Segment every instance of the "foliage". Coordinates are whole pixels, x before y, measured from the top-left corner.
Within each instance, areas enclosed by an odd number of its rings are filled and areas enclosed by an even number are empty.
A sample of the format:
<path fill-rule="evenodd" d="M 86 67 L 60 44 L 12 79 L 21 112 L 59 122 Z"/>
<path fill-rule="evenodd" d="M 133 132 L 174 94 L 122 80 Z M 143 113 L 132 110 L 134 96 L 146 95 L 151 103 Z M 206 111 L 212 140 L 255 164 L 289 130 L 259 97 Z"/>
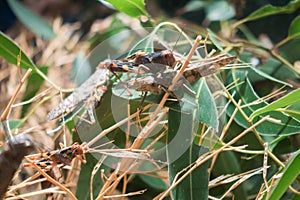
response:
<path fill-rule="evenodd" d="M 117 172 L 101 163 L 108 157 L 87 154 L 87 165 L 82 165 L 76 192 L 77 199 L 93 199 L 102 195 L 103 190 L 110 189 L 107 184 L 115 181 L 113 187 L 121 192 L 125 187 L 126 193 L 146 189 L 144 197 L 150 199 L 164 195 L 171 195 L 173 199 L 208 199 L 209 195 L 218 198 L 223 198 L 227 195 L 231 195 L 238 199 L 261 197 L 265 199 L 296 198 L 296 194 L 288 190 L 288 186 L 300 188 L 296 180 L 299 176 L 300 163 L 299 156 L 299 141 L 292 141 L 299 136 L 300 116 L 299 108 L 300 102 L 298 57 L 293 56 L 300 53 L 299 43 L 300 28 L 299 30 L 300 18 L 292 15 L 299 10 L 300 1 L 294 0 L 282 6 L 266 5 L 255 10 L 246 17 L 236 18 L 234 14 L 235 7 L 227 1 L 189 1 L 180 11 L 186 14 L 205 11 L 206 29 L 188 25 L 182 29 L 177 24 L 182 23 L 178 18 L 176 23 L 166 22 L 159 23 L 160 19 L 151 17 L 146 9 L 147 3 L 141 0 L 118 1 L 110 0 L 108 2 L 117 10 L 107 29 L 83 41 L 91 49 L 101 43 L 107 45 L 103 55 L 95 55 L 91 52 L 90 58 L 81 58 L 82 54 L 74 58 L 73 73 L 82 75 L 78 66 L 89 61 L 92 69 L 115 49 L 126 49 L 127 56 L 141 50 L 154 53 L 156 43 L 153 36 L 160 36 L 159 40 L 173 45 L 173 51 L 185 58 L 192 46 L 193 40 L 189 38 L 200 34 L 207 39 L 201 43 L 206 48 L 200 48 L 194 55 L 193 60 L 205 60 L 206 53 L 216 48 L 221 55 L 238 56 L 238 61 L 221 69 L 220 74 L 201 79 L 187 88 L 174 92 L 179 101 L 174 103 L 172 99 L 162 104 L 163 94 L 148 94 L 145 105 L 160 104 L 169 109 L 167 117 L 160 121 L 161 128 L 158 132 L 163 135 L 158 141 L 154 135 L 146 138 L 138 148 L 144 149 L 148 144 L 165 149 L 168 164 L 159 171 L 118 175 L 114 177 Z M 99 124 L 77 127 L 77 133 L 73 133 L 73 141 L 88 142 L 93 141 L 99 133 L 109 129 L 128 116 L 128 113 L 121 113 L 130 103 L 130 114 L 134 113 L 140 106 L 140 92 L 132 90 L 133 96 L 128 96 L 117 78 L 111 77 L 108 90 L 96 112 Z M 32 69 L 34 73 L 28 80 L 22 101 L 27 101 L 36 96 L 45 82 L 58 91 L 65 92 L 70 90 L 63 90 L 46 76 L 52 68 L 44 66 L 38 67 L 25 51 L 5 34 L 0 32 L 0 55 L 5 61 L 17 66 L 18 54 L 21 58 L 20 65 L 21 69 Z M 285 35 L 275 44 L 269 45 L 268 35 L 262 40 L 248 28 L 249 22 L 254 23 L 279 14 L 294 16 Z M 50 40 L 56 36 L 51 26 L 22 6 L 19 1 L 10 1 L 10 6 L 23 23 L 31 30 L 43 38 Z M 136 141 L 134 136 L 126 137 L 126 129 L 120 125 L 106 136 L 117 146 L 127 148 Z M 13 129 L 23 127 L 32 112 L 53 97 L 49 95 L 34 107 L 30 107 L 33 102 L 23 106 L 20 119 L 10 120 Z M 126 14 L 135 22 L 139 22 L 140 30 L 148 32 L 147 36 L 131 41 L 132 36 L 132 27 L 124 22 L 120 13 Z M 65 125 L 72 131 L 78 119 L 72 113 L 60 121 L 58 127 Z M 138 133 L 145 128 L 145 122 L 140 121 L 138 125 L 132 126 L 130 131 Z M 277 158 L 286 153 L 295 153 L 284 163 Z M 115 119 L 111 110 L 119 110 L 120 119 Z M 140 162 L 141 167 L 151 168 L 152 164 Z M 184 149 L 179 157 L 173 149 Z M 121 80 L 126 83 L 129 75 L 122 75 Z M 213 88 L 209 79 L 213 79 L 213 84 L 217 84 L 217 89 Z M 229 11 L 221 14 L 225 7 Z M 168 179 L 159 178 L 167 174 Z M 94 142 L 100 145 L 104 140 Z M 153 26 L 150 32 L 147 26 Z M 130 44 L 125 48 L 123 44 Z M 123 175 L 123 180 L 119 179 Z"/>

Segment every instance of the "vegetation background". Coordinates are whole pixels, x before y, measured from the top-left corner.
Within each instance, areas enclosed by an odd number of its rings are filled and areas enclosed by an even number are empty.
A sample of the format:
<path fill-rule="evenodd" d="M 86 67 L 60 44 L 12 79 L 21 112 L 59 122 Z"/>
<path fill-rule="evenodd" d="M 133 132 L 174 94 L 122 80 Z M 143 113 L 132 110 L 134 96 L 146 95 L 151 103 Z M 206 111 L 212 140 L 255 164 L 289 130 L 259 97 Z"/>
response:
<path fill-rule="evenodd" d="M 61 99 L 57 93 L 68 94 L 81 80 L 73 79 L 78 72 L 78 66 L 82 55 L 86 55 L 99 43 L 124 30 L 132 30 L 137 28 L 156 27 L 162 22 L 171 22 L 170 29 L 178 26 L 193 39 L 198 35 L 208 36 L 207 45 L 208 50 L 216 49 L 228 55 L 237 55 L 239 59 L 237 63 L 221 71 L 217 82 L 226 104 L 222 108 L 223 113 L 218 116 L 207 116 L 217 108 L 216 95 L 207 87 L 199 92 L 208 96 L 207 101 L 199 100 L 199 118 L 190 118 L 192 128 L 195 120 L 200 127 L 198 131 L 188 130 L 194 136 L 194 141 L 189 150 L 172 164 L 155 173 L 126 175 L 121 181 L 116 179 L 110 182 L 113 187 L 109 192 L 102 190 L 107 188 L 108 180 L 99 178 L 102 174 L 93 168 L 98 161 L 87 154 L 87 165 L 81 165 L 81 170 L 71 170 L 67 178 L 61 181 L 63 185 L 71 189 L 78 199 L 95 199 L 104 195 L 129 194 L 127 199 L 148 199 L 159 198 L 165 194 L 166 198 L 185 199 L 299 199 L 299 185 L 300 157 L 299 153 L 300 103 L 299 77 L 300 69 L 300 1 L 250 0 L 205 0 L 201 1 L 183 0 L 150 1 L 136 0 L 81 1 L 75 0 L 64 0 L 54 1 L 9 0 L 0 2 L 0 94 L 0 112 L 4 111 L 18 86 L 21 74 L 30 68 L 32 73 L 17 96 L 16 103 L 24 103 L 14 107 L 7 119 L 12 133 L 28 131 L 36 140 L 51 150 L 57 149 L 64 135 L 69 145 L 78 140 L 78 135 L 72 133 L 76 120 L 73 115 L 66 125 L 67 129 L 54 134 L 45 133 L 58 127 L 57 121 L 49 122 L 45 120 L 48 111 L 57 106 Z M 36 170 L 21 168 L 16 177 L 12 182 L 12 186 L 7 194 L 7 198 L 19 198 L 23 195 L 29 199 L 42 198 L 30 192 L 42 187 L 40 195 L 49 197 L 49 193 L 55 193 L 54 198 L 75 198 L 68 195 L 59 195 L 60 188 L 47 191 L 43 186 L 19 184 L 25 179 L 33 176 Z M 205 131 L 213 127 L 216 123 L 220 124 L 219 131 L 222 135 L 214 140 L 216 145 L 208 147 L 201 143 Z M 96 113 L 103 128 L 108 128 L 117 122 L 107 116 L 109 108 L 105 110 L 100 107 Z M 173 111 L 169 111 L 168 126 L 168 136 L 172 137 L 172 132 L 180 121 Z M 117 129 L 109 136 L 125 146 L 125 139 Z M 106 177 L 113 178 L 114 172 L 104 167 Z M 2 125 L 0 135 L 2 143 L 7 139 Z M 185 177 L 184 181 L 175 182 L 180 177 Z M 197 88 L 204 79 L 192 86 Z M 138 195 L 133 192 L 147 189 Z M 93 183 L 91 172 L 96 173 Z M 206 151 L 199 156 L 199 149 Z M 156 96 L 150 103 L 160 99 Z M 93 69 L 83 76 L 88 77 Z M 266 116 L 270 116 L 267 121 L 262 121 Z M 104 5 L 105 2 L 111 2 L 110 6 Z M 89 190 L 92 181 L 93 192 Z M 91 138 L 95 137 L 90 133 L 86 133 Z M 18 55 L 22 56 L 18 65 Z M 111 102 L 108 98 L 103 102 Z M 79 179 L 79 184 L 73 184 Z M 168 194 L 168 188 L 173 190 Z M 135 104 L 139 104 L 138 97 Z"/>

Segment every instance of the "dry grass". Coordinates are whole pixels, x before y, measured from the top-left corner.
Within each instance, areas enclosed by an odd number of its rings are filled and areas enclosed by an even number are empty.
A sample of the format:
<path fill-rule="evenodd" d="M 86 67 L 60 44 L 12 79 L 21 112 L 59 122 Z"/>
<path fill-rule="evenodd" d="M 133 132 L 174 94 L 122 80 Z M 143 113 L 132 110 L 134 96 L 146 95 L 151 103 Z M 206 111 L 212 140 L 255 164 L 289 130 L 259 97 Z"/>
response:
<path fill-rule="evenodd" d="M 70 79 L 70 74 L 72 63 L 80 50 L 88 51 L 87 47 L 84 42 L 79 41 L 80 34 L 76 32 L 80 27 L 79 23 L 71 24 L 62 24 L 60 19 L 53 20 L 53 27 L 58 36 L 53 40 L 46 42 L 35 36 L 24 29 L 13 39 L 27 54 L 30 58 L 34 58 L 34 62 L 38 65 L 50 65 L 47 77 L 58 86 L 64 89 L 70 89 L 75 86 Z M 73 184 L 78 178 L 80 167 L 80 163 L 75 158 L 71 166 L 65 168 L 66 176 L 60 177 L 64 173 L 56 168 L 54 175 L 50 175 L 33 162 L 33 169 L 25 169 L 21 168 L 18 175 L 27 174 L 27 178 L 23 181 L 20 177 L 15 179 L 7 194 L 10 199 L 26 198 L 35 199 L 39 199 L 41 195 L 54 194 L 54 198 L 61 199 L 65 196 L 71 199 L 77 199 L 74 195 L 77 186 Z M 23 132 L 30 129 L 30 133 L 37 141 L 50 149 L 59 149 L 54 145 L 66 138 L 66 143 L 71 144 L 70 132 L 65 128 L 54 135 L 47 134 L 45 130 L 53 130 L 57 126 L 55 122 L 46 122 L 45 117 L 49 110 L 58 105 L 61 100 L 60 95 L 55 95 L 60 92 L 50 86 L 49 82 L 45 82 L 36 98 L 31 101 L 30 113 L 26 115 L 27 119 L 18 132 Z M 101 138 L 110 133 L 117 128 L 133 119 L 141 131 L 138 137 L 132 143 L 127 139 L 125 152 L 136 153 L 140 148 L 145 138 L 162 120 L 168 109 L 163 109 L 163 106 L 168 98 L 169 92 L 165 94 L 155 111 L 151 112 L 147 118 L 140 118 L 139 112 L 133 113 L 128 112 L 128 117 L 108 128 L 104 130 L 96 137 L 90 141 L 86 141 L 88 146 L 92 146 Z M 103 174 L 102 178 L 104 185 L 98 194 L 96 199 L 101 199 L 118 197 L 124 199 L 133 195 L 143 194 L 145 190 L 138 191 L 130 193 L 126 193 L 127 185 L 132 178 L 132 170 L 140 165 L 139 163 L 133 164 L 127 159 L 120 159 L 115 170 L 108 175 Z M 265 117 L 228 142 L 219 149 L 203 155 L 197 160 L 177 174 L 177 176 L 166 191 L 156 197 L 156 199 L 163 199 L 169 195 L 171 190 L 175 188 L 180 182 L 206 161 L 210 159 L 215 160 L 219 154 L 225 151 L 239 151 L 245 147 L 233 147 L 234 144 L 251 131 L 255 131 L 255 127 L 269 118 Z M 0 73 L 0 91 L 5 98 L 1 98 L 0 105 L 1 110 L 7 105 L 19 83 L 18 72 L 18 68 L 1 61 L 3 63 Z M 264 169 L 260 168 L 256 170 L 237 175 L 225 175 L 210 182 L 210 187 L 213 187 L 231 182 L 234 182 L 231 188 L 224 194 L 222 198 L 230 194 L 230 192 L 247 179 L 256 174 L 263 172 L 268 167 L 264 164 Z M 188 64 L 201 39 L 197 38 L 194 45 L 186 59 L 181 69 L 174 78 L 172 84 L 169 89 L 172 90 L 176 83 Z M 21 106 L 15 106 L 9 116 L 9 119 L 20 119 L 20 110 Z M 164 168 L 163 170 L 158 171 L 158 176 L 167 183 L 167 173 Z M 236 113 L 237 109 L 225 128 L 220 139 L 223 139 Z M 100 159 L 93 172 L 92 179 L 101 177 L 93 177 L 101 169 L 98 168 L 102 163 Z M 41 188 L 40 183 L 45 183 L 50 182 L 56 187 Z M 139 154 L 148 154 L 152 149 L 151 144 Z M 16 100 L 19 103 L 24 92 L 24 86 L 20 91 Z M 123 190 L 116 195 L 117 187 L 123 181 Z M 142 120 L 147 120 L 146 126 L 140 126 Z M 46 97 L 50 99 L 40 104 L 41 100 Z M 152 105 L 148 105 L 145 109 L 146 110 Z M 237 103 L 238 109 L 241 104 Z M 90 151 L 97 151 L 91 148 Z M 146 176 L 150 174 L 145 172 Z"/>

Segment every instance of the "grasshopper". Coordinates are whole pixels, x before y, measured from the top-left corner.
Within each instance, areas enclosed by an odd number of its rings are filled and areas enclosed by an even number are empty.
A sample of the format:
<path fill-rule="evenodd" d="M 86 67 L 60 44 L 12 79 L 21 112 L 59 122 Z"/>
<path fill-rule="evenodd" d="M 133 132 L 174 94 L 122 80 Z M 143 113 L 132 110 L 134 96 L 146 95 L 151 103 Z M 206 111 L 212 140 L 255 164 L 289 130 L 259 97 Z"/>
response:
<path fill-rule="evenodd" d="M 72 161 L 74 158 L 78 158 L 81 162 L 85 164 L 86 162 L 85 157 L 85 153 L 86 153 L 88 149 L 85 143 L 84 143 L 80 145 L 80 144 L 76 142 L 70 146 L 62 148 L 63 149 L 53 151 L 45 152 L 47 153 L 37 154 L 32 156 L 28 156 L 29 159 L 34 163 L 44 169 L 49 170 L 54 166 L 61 165 L 61 167 L 68 165 L 70 165 Z M 31 167 L 33 163 L 26 163 L 22 165 L 25 167 Z"/>

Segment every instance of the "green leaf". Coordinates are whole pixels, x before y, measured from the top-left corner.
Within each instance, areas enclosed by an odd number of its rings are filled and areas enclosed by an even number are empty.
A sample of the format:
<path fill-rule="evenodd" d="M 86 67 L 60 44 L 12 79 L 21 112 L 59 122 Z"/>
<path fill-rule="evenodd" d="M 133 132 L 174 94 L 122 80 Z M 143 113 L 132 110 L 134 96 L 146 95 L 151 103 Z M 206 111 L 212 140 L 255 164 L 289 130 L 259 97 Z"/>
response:
<path fill-rule="evenodd" d="M 148 14 L 145 9 L 145 4 L 144 0 L 121 0 L 123 1 L 117 0 L 105 0 L 110 3 L 118 10 L 132 17 L 137 18 L 141 16 L 148 16 Z"/>
<path fill-rule="evenodd" d="M 280 80 L 275 78 L 260 70 L 255 68 L 256 67 L 250 67 L 251 71 L 252 70 L 257 74 L 265 78 L 278 83 L 285 85 L 287 85 L 292 86 L 286 82 Z"/>
<path fill-rule="evenodd" d="M 300 6 L 300 0 L 293 0 L 295 1 L 290 1 L 286 6 L 278 7 L 270 5 L 268 5 L 264 6 L 250 14 L 249 16 L 242 20 L 245 21 L 250 21 L 254 20 L 268 16 L 283 13 L 291 13 L 298 9 Z"/>
<path fill-rule="evenodd" d="M 171 95 L 175 96 L 180 100 L 182 112 L 190 113 L 196 111 L 197 115 L 195 119 L 199 122 L 206 124 L 208 127 L 212 127 L 216 131 L 218 131 L 218 127 L 219 125 L 217 109 L 215 101 L 209 89 L 205 79 L 201 79 L 193 84 L 192 85 L 192 90 L 196 92 L 196 97 L 195 94 L 190 92 L 190 90 L 185 87 L 179 88 Z M 113 87 L 113 94 L 129 100 L 136 100 L 141 101 L 141 93 L 134 90 L 130 90 L 132 94 L 130 97 L 125 90 L 123 85 L 119 84 Z M 163 95 L 152 94 L 148 94 L 147 98 L 146 98 L 144 102 L 159 103 Z M 165 105 L 171 108 L 174 106 L 174 101 L 167 101 Z M 123 81 L 126 82 L 126 80 Z"/>
<path fill-rule="evenodd" d="M 20 125 L 22 121 L 21 119 L 16 119 L 18 120 L 10 120 L 4 121 L 1 123 L 0 124 L 0 131 L 2 128 L 3 123 L 6 128 L 7 129 L 9 128 L 11 130 L 18 128 L 20 128 Z"/>
<path fill-rule="evenodd" d="M 206 5 L 207 7 L 207 3 L 203 1 L 191 0 L 193 1 L 190 1 L 185 5 L 183 9 L 187 12 L 190 12 L 199 10 L 205 7 Z"/>
<path fill-rule="evenodd" d="M 251 84 L 248 78 L 247 79 L 245 71 L 239 70 L 235 70 L 237 71 L 232 73 L 233 79 L 229 78 L 227 83 L 229 84 L 233 82 L 245 82 L 245 83 L 236 87 L 235 89 L 231 90 L 231 95 L 235 94 L 234 97 L 237 102 L 240 98 L 242 101 L 243 111 L 248 117 L 255 111 L 268 105 L 264 102 L 252 104 L 257 101 L 258 101 L 259 97 L 255 92 L 251 85 Z M 280 112 L 270 111 L 272 112 L 266 113 L 272 118 L 279 121 L 266 121 L 259 125 L 256 129 L 260 134 L 269 135 L 287 135 L 294 134 L 299 132 L 300 125 L 299 121 L 295 119 Z M 234 120 L 241 126 L 245 128 L 249 128 L 249 124 L 243 116 L 238 112 Z M 230 104 L 226 111 L 230 117 L 236 107 L 232 104 Z M 262 114 L 257 119 L 253 120 L 253 124 L 257 121 L 262 117 L 266 115 Z"/>
<path fill-rule="evenodd" d="M 140 50 L 144 51 L 142 52 L 146 52 L 150 53 L 154 52 L 154 37 L 151 35 L 149 35 L 143 38 L 134 45 L 130 50 L 127 56 L 129 56 Z"/>
<path fill-rule="evenodd" d="M 30 10 L 21 4 L 19 1 L 15 0 L 11 0 L 7 1 L 12 10 L 21 22 L 28 28 L 35 33 L 46 39 L 51 39 L 55 37 L 56 37 L 56 35 L 53 30 L 51 26 L 44 20 L 39 16 L 35 14 Z"/>
<path fill-rule="evenodd" d="M 286 82 L 285 82 L 281 80 L 290 79 L 294 79 L 298 78 L 298 76 L 295 72 L 291 71 L 288 67 L 277 60 L 273 58 L 271 58 L 257 68 L 255 67 L 250 67 L 248 68 L 249 76 L 248 74 L 249 79 L 253 82 L 255 82 L 267 79 L 281 84 L 287 85 L 291 85 Z M 245 55 L 244 53 L 243 57 L 245 58 L 241 59 L 247 63 L 251 62 L 252 56 L 253 55 Z"/>
<path fill-rule="evenodd" d="M 193 85 L 193 90 L 196 91 L 196 97 L 198 101 L 199 108 L 197 113 L 197 117 L 200 122 L 205 123 L 208 127 L 212 127 L 215 131 L 218 131 L 219 122 L 218 119 L 218 114 L 216 106 L 215 101 L 212 95 L 204 78 L 198 81 L 194 84 Z"/>
<path fill-rule="evenodd" d="M 166 183 L 159 178 L 154 177 L 141 174 L 138 174 L 139 178 L 140 178 L 146 183 L 150 186 L 154 188 L 162 190 L 166 190 L 167 188 Z"/>
<path fill-rule="evenodd" d="M 169 111 L 169 125 L 167 137 L 168 142 L 167 147 L 167 155 L 169 166 L 168 165 L 169 173 L 169 179 L 171 184 L 177 174 L 196 160 L 201 153 L 207 152 L 207 149 L 196 145 L 193 142 L 194 135 L 193 131 L 195 124 L 195 116 L 194 112 L 183 112 L 184 108 L 181 109 L 180 108 L 179 103 L 177 106 L 173 106 Z M 209 162 L 207 162 L 197 168 L 182 181 L 172 192 L 172 199 L 208 199 L 208 172 Z M 187 105 L 182 105 L 184 107 Z"/>
<path fill-rule="evenodd" d="M 214 1 L 206 7 L 207 18 L 211 21 L 214 21 L 227 20 L 235 16 L 235 11 L 233 6 L 231 5 L 226 1 Z"/>
<path fill-rule="evenodd" d="M 299 122 L 300 120 L 300 104 L 299 102 L 294 104 L 290 106 L 289 106 L 285 109 L 280 109 L 280 111 L 298 120 Z"/>
<path fill-rule="evenodd" d="M 99 170 L 95 176 L 96 178 L 94 179 L 93 186 L 93 196 L 91 199 L 90 194 L 90 183 L 91 175 L 93 171 L 94 166 L 96 165 L 97 161 L 94 156 L 90 155 L 91 154 L 86 154 L 86 156 L 87 164 L 85 164 L 81 165 L 81 168 L 77 186 L 76 191 L 76 196 L 78 199 L 85 200 L 94 199 L 97 195 L 99 193 L 100 189 L 103 185 L 103 183 L 99 177 L 101 177 L 101 170 Z M 102 166 L 103 170 L 108 170 L 106 166 Z"/>
<path fill-rule="evenodd" d="M 279 180 L 273 188 L 269 196 L 268 200 L 279 200 L 288 189 L 288 188 L 299 175 L 300 173 L 300 150 L 298 150 L 292 160 L 290 160 L 288 164 L 284 169 L 282 173 L 282 175 Z"/>
<path fill-rule="evenodd" d="M 36 73 L 32 73 L 30 77 L 28 79 L 26 86 L 25 92 L 23 97 L 22 102 L 26 101 L 34 97 L 40 89 L 44 81 L 44 80 L 40 75 Z M 30 106 L 30 104 L 27 104 L 22 107 L 21 117 L 23 118 L 28 110 Z M 48 67 L 44 66 L 39 68 L 44 74 L 47 74 L 48 70 Z"/>
<path fill-rule="evenodd" d="M 220 42 L 218 40 L 217 36 L 214 32 L 209 29 L 208 30 L 209 38 L 212 42 L 214 46 L 215 45 L 217 48 L 218 49 L 221 51 L 224 51 L 223 47 L 222 47 Z"/>
<path fill-rule="evenodd" d="M 288 36 L 291 38 L 296 38 L 300 36 L 300 16 L 299 16 L 295 18 L 292 22 L 289 28 Z"/>
<path fill-rule="evenodd" d="M 36 66 L 33 63 L 27 56 L 20 48 L 17 44 L 16 44 L 9 38 L 4 34 L 1 31 L 0 33 L 0 56 L 4 58 L 6 61 L 15 65 L 17 65 L 18 56 L 21 52 L 21 58 L 20 67 L 24 69 L 28 69 L 30 68 L 34 70 L 36 70 Z"/>
<path fill-rule="evenodd" d="M 217 177 L 228 174 L 237 174 L 241 173 L 241 164 L 234 153 L 230 151 L 226 152 L 223 152 L 218 156 L 213 168 L 212 171 L 214 177 Z M 242 184 L 242 185 L 236 188 L 236 189 L 232 191 L 234 195 L 240 199 L 247 199 L 246 192 L 245 193 L 243 186 L 246 184 Z M 225 185 L 222 187 L 225 187 L 227 189 L 231 186 L 229 185 Z"/>
<path fill-rule="evenodd" d="M 92 197 L 90 197 L 91 179 L 91 175 L 95 172 L 94 169 L 95 166 L 98 162 L 99 160 L 100 159 L 92 154 L 88 153 L 86 155 L 86 159 L 87 163 L 86 164 L 82 164 L 81 167 L 78 182 L 76 189 L 76 195 L 77 199 L 86 200 L 94 199 L 98 194 L 103 184 L 102 180 L 99 178 L 94 178 L 96 177 L 100 177 L 102 172 L 99 170 L 94 174 L 93 187 L 92 186 L 93 192 Z M 77 128 L 76 126 L 76 132 L 73 132 L 72 138 L 73 142 L 76 142 L 81 143 L 84 141 L 90 141 L 91 134 L 91 130 L 83 130 L 88 132 L 86 132 L 85 138 L 82 135 L 80 135 L 83 131 Z M 74 129 L 75 125 L 74 120 L 72 120 L 67 123 L 67 126 L 72 133 L 72 129 Z M 106 172 L 110 171 L 110 170 L 107 166 L 103 165 L 100 165 L 101 169 Z M 92 131 L 96 132 L 100 130 L 94 130 Z M 85 139 L 88 138 L 90 139 Z"/>
<path fill-rule="evenodd" d="M 257 116 L 267 112 L 274 111 L 279 108 L 282 108 L 286 106 L 292 105 L 292 104 L 300 102 L 300 89 L 298 89 L 290 93 L 276 101 L 269 104 L 268 105 L 257 110 L 253 113 L 251 114 L 250 119 L 251 121 Z"/>
<path fill-rule="evenodd" d="M 18 56 L 20 56 L 20 67 L 24 69 L 32 69 L 33 72 L 35 72 L 45 79 L 47 80 L 47 78 L 36 66 L 21 49 L 16 43 L 9 38 L 2 32 L 0 30 L 0 57 L 3 57 L 6 61 L 15 65 L 16 67 L 18 63 Z"/>

